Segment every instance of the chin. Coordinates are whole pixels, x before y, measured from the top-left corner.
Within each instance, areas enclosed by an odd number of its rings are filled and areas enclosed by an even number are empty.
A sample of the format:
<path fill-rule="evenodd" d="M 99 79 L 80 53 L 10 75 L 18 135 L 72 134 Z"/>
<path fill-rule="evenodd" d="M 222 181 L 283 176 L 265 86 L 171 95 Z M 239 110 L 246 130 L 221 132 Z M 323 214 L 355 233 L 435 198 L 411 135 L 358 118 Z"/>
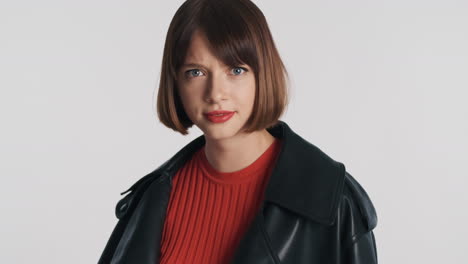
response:
<path fill-rule="evenodd" d="M 201 129 L 206 137 L 211 139 L 218 140 L 229 138 L 234 136 L 238 134 L 239 128 L 236 126 L 230 126 L 226 124 L 224 124 L 217 126 L 217 124 L 209 124 L 208 126 L 203 129 Z"/>

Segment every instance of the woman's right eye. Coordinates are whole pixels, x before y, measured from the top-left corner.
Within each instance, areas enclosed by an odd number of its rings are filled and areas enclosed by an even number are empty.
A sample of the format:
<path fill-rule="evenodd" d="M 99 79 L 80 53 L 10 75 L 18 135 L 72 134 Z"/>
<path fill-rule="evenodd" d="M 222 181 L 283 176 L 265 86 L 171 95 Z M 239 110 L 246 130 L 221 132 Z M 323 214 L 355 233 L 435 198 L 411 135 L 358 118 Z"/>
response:
<path fill-rule="evenodd" d="M 199 74 L 203 73 L 198 69 L 194 69 L 186 71 L 186 74 L 190 75 L 188 76 L 191 77 L 197 77 L 201 75 Z M 195 75 L 194 75 L 190 73 L 195 73 Z"/>

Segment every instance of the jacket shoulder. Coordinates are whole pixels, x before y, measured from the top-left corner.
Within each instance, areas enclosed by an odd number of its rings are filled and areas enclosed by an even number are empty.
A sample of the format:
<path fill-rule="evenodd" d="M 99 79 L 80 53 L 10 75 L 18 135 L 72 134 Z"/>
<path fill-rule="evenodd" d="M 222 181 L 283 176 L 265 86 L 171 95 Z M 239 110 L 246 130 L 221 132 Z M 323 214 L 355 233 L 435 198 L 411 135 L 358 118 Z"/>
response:
<path fill-rule="evenodd" d="M 130 188 L 120 194 L 122 195 L 127 194 L 117 202 L 115 209 L 115 214 L 118 219 L 121 219 L 132 211 L 138 202 L 140 198 L 149 185 L 155 180 L 161 177 L 164 173 L 165 166 L 168 164 L 169 160 L 168 160 L 151 172 L 142 177 L 132 184 Z"/>
<path fill-rule="evenodd" d="M 360 224 L 355 226 L 355 233 L 362 233 L 370 231 L 376 227 L 378 220 L 376 210 L 373 203 L 370 198 L 366 191 L 362 186 L 349 172 L 345 171 L 345 176 L 342 200 L 342 204 L 340 207 L 340 211 L 347 211 L 342 213 L 345 218 L 351 217 L 353 222 L 356 221 L 355 225 L 359 223 Z"/>

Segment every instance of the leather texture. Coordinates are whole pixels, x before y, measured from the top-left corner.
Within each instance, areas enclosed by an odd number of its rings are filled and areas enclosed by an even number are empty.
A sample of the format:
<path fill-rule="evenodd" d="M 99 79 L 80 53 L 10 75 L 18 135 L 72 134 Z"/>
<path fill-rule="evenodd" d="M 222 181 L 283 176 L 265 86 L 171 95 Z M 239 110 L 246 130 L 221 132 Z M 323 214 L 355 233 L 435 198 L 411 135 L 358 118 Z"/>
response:
<path fill-rule="evenodd" d="M 285 121 L 280 121 L 272 127 L 267 129 L 272 135 L 283 139 L 283 143 L 276 163 L 266 187 L 264 199 L 260 208 L 236 249 L 231 264 L 312 264 L 378 264 L 375 234 L 372 232 L 377 225 L 377 215 L 374 206 L 365 190 L 345 168 L 343 163 L 335 161 L 317 147 L 294 132 Z M 117 203 L 116 210 L 117 222 L 98 262 L 100 264 L 159 264 L 161 238 L 172 185 L 172 177 L 177 171 L 205 141 L 203 134 L 192 141 L 154 171 L 143 177 L 121 195 L 127 194 Z"/>

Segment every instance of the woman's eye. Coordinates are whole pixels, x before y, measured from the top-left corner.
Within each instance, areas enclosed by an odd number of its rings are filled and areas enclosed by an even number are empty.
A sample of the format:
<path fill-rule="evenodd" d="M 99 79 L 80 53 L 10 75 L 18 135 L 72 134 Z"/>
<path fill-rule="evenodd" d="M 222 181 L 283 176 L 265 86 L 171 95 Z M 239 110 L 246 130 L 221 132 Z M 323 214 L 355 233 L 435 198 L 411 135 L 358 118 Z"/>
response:
<path fill-rule="evenodd" d="M 232 69 L 235 76 L 236 75 L 240 75 L 242 72 L 243 70 L 244 72 L 248 70 L 242 67 L 236 67 Z"/>
<path fill-rule="evenodd" d="M 187 71 L 184 73 L 190 77 L 196 77 L 201 76 L 203 75 L 201 70 L 197 69 L 192 69 Z M 245 68 L 241 67 L 235 67 L 230 71 L 234 74 L 232 75 L 240 75 L 244 72 L 249 71 Z"/>
<path fill-rule="evenodd" d="M 196 69 L 191 69 L 193 70 L 189 70 L 185 73 L 188 73 L 190 77 L 195 77 L 200 76 L 201 72 L 200 70 Z M 195 75 L 194 75 L 190 73 L 195 73 Z"/>

